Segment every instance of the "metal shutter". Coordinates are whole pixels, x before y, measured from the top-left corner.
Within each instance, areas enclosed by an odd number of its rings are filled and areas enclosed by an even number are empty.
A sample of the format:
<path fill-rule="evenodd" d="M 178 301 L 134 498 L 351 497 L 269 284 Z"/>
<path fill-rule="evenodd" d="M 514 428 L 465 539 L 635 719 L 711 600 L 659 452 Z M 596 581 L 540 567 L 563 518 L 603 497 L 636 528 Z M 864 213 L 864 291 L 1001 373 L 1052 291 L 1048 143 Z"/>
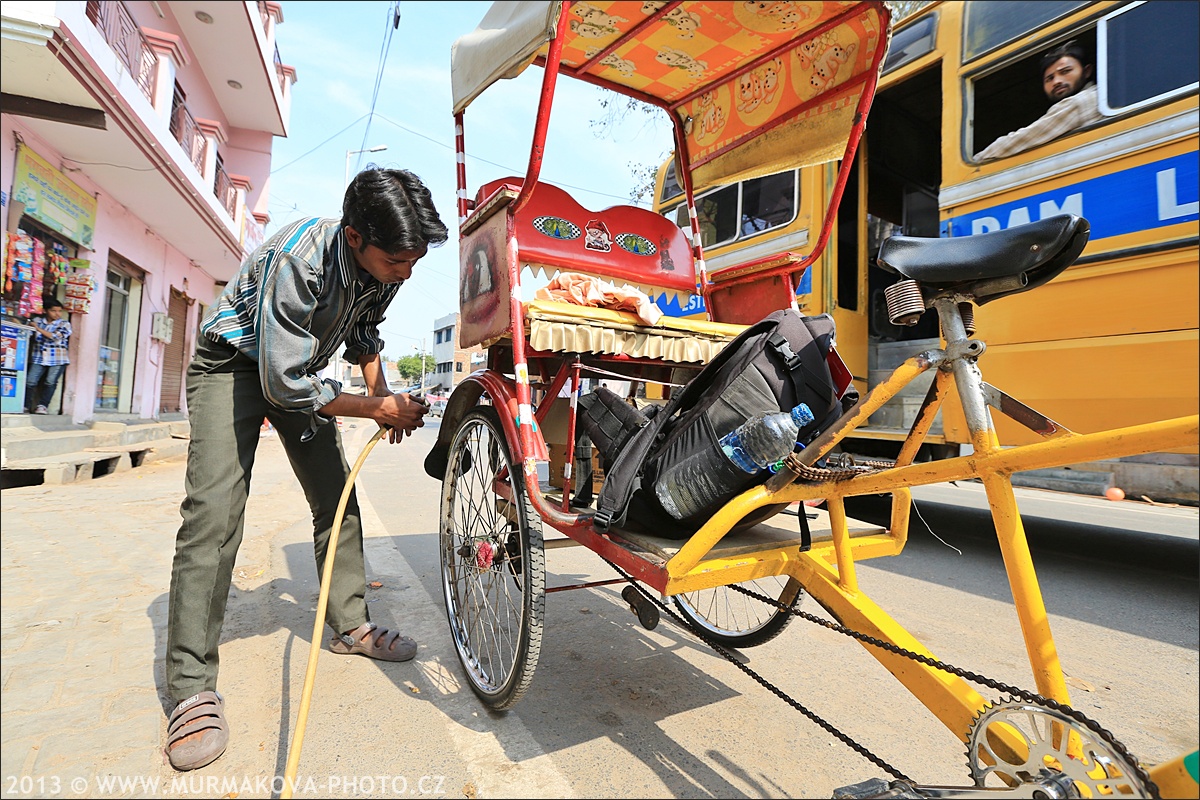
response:
<path fill-rule="evenodd" d="M 172 341 L 164 346 L 163 369 L 161 379 L 160 402 L 160 413 L 174 413 L 180 411 L 185 364 L 184 360 L 186 333 L 186 324 L 188 303 L 185 297 L 172 288 L 169 303 L 168 314 L 173 323 Z"/>

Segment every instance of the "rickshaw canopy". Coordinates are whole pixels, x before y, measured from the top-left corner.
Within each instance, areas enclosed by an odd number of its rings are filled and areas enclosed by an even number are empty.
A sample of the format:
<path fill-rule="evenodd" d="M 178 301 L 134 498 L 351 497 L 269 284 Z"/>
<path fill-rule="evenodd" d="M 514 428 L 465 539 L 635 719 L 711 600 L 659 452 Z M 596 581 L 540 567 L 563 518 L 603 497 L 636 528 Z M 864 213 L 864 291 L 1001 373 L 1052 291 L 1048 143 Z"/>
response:
<path fill-rule="evenodd" d="M 686 138 L 686 167 L 698 187 L 730 182 L 843 157 L 863 91 L 872 91 L 890 34 L 890 14 L 880 1 L 785 0 L 780 2 L 607 1 L 569 3 L 559 72 L 656 105 L 679 118 Z M 458 39 L 451 50 L 454 111 L 460 113 L 494 81 L 517 76 L 534 61 L 544 62 L 564 7 L 563 2 L 496 2 L 473 32 Z"/>

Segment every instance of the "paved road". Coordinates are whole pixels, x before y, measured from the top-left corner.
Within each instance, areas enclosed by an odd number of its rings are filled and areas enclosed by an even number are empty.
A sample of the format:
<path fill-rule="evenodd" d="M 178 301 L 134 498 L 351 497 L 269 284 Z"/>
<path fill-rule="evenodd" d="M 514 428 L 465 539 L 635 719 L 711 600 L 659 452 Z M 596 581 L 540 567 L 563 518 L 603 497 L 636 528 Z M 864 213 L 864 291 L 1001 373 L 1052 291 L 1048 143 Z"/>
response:
<path fill-rule="evenodd" d="M 547 756 L 567 794 L 595 796 L 828 796 L 833 788 L 882 773 L 686 635 L 664 624 L 651 633 L 641 629 L 619 600 L 619 586 L 552 594 L 548 600 L 542 656 L 529 694 L 504 718 L 514 742 L 486 772 L 501 775 L 527 746 Z M 1038 556 L 1042 584 L 1078 706 L 1117 732 L 1140 758 L 1156 760 L 1195 744 L 1197 728 L 1197 651 L 1200 598 L 1196 576 L 1050 552 Z M 948 660 L 1017 685 L 1031 685 L 999 553 L 976 514 L 953 513 L 930 487 L 920 490 L 916 503 L 935 530 L 962 554 L 915 526 L 904 555 L 860 565 L 859 583 L 934 650 Z M 961 785 L 965 779 L 963 748 L 910 699 L 856 643 L 799 621 L 769 645 L 744 651 L 748 664 L 886 760 L 920 781 Z M 398 545 L 433 603 L 424 609 L 438 618 L 431 640 L 447 638 L 432 525 L 429 535 L 399 534 Z M 387 448 L 361 482 L 389 531 L 405 530 L 407 509 L 389 490 L 391 476 L 406 473 L 401 449 Z M 549 553 L 548 586 L 614 577 L 614 573 L 590 552 L 579 548 Z M 1195 509 L 1151 509 L 1143 528 L 1193 525 L 1192 538 L 1156 537 L 1155 542 L 1183 542 L 1196 558 Z M 1066 499 L 1096 511 L 1092 500 L 1021 489 L 1039 514 Z M 1030 534 L 1044 539 L 1045 524 L 1031 519 Z M 435 493 L 439 484 L 420 475 L 412 480 Z M 1120 505 L 1101 500 L 1097 510 L 1112 513 Z M 973 487 L 945 488 L 974 499 Z M 448 671 L 458 674 L 451 653 Z"/>
<path fill-rule="evenodd" d="M 1110 564 L 1119 563 L 1195 577 L 1200 573 L 1200 508 L 1183 506 L 1153 505 L 1140 501 L 1110 501 L 1102 498 L 1033 489 L 1014 488 L 1031 549 L 1036 553 L 1052 553 Z M 926 528 L 951 537 L 959 535 L 989 539 L 995 536 L 983 485 L 975 481 L 915 487 L 912 492 L 918 515 L 913 516 L 912 529 Z M 852 516 L 886 525 L 891 502 L 886 497 L 849 499 L 847 506 Z"/>
<path fill-rule="evenodd" d="M 611 587 L 553 594 L 548 602 L 545 646 L 531 692 L 508 714 L 488 714 L 465 686 L 445 625 L 436 548 L 438 483 L 418 469 L 438 427 L 436 421 L 403 445 L 378 445 L 360 479 L 369 578 L 382 584 L 368 594 L 375 619 L 398 623 L 422 645 L 416 660 L 403 665 L 322 653 L 296 796 L 601 797 L 825 797 L 834 788 L 881 772 L 689 637 L 668 625 L 644 632 Z M 298 707 L 317 595 L 307 508 L 277 441 L 262 439 L 222 647 L 221 689 L 227 696 L 233 740 L 225 757 L 176 786 L 160 751 L 165 723 L 161 697 L 164 611 L 184 462 L 164 462 L 77 485 L 7 489 L 0 498 L 4 524 L 0 622 L 2 715 L 0 750 L 4 796 L 273 796 L 272 779 L 283 772 Z M 1077 705 L 1120 735 L 1144 760 L 1165 759 L 1197 740 L 1197 576 L 1063 558 L 1040 559 L 1042 583 Z M 998 559 L 966 522 L 944 529 L 922 499 L 926 519 L 964 555 L 915 530 L 903 556 L 860 565 L 859 582 L 942 657 L 1012 683 L 1029 684 Z M 888 761 L 923 782 L 963 783 L 962 746 L 908 698 L 858 644 L 799 621 L 774 642 L 745 652 L 745 662 Z M 580 547 L 550 554 L 551 585 L 612 576 L 608 566 Z M 354 460 L 371 431 L 346 425 L 347 453 Z"/>

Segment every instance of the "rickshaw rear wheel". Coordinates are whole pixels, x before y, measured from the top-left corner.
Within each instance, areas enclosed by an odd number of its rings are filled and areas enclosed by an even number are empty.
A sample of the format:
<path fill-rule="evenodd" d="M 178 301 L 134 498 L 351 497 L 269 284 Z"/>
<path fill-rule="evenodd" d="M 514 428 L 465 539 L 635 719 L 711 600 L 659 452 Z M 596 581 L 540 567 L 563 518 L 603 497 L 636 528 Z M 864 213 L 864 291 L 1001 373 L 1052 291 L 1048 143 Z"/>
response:
<path fill-rule="evenodd" d="M 541 521 L 530 504 L 520 464 L 514 464 L 496 409 L 480 406 L 467 414 L 454 435 L 442 488 L 439 545 L 444 600 L 453 641 L 473 691 L 491 710 L 507 710 L 517 702 L 530 685 L 540 653 L 545 601 L 545 562 Z M 510 489 L 510 499 L 496 489 L 505 483 Z"/>
<path fill-rule="evenodd" d="M 746 595 L 729 586 L 724 586 L 679 594 L 672 598 L 677 609 L 691 626 L 722 646 L 734 648 L 745 648 L 764 644 L 778 636 L 794 617 L 789 611 L 798 605 L 802 595 L 800 584 L 795 579 L 784 576 L 771 576 L 735 585 L 775 600 L 788 610 L 783 610 Z"/>

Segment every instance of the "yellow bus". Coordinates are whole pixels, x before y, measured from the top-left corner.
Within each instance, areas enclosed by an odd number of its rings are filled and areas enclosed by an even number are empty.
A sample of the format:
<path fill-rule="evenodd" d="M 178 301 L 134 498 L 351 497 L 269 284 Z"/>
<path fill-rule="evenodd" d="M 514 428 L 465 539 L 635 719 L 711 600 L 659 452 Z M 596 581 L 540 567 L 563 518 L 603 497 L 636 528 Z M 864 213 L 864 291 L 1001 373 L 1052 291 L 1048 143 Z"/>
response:
<path fill-rule="evenodd" d="M 898 23 L 828 247 L 798 287 L 798 304 L 807 313 L 831 313 L 837 322 L 838 349 L 864 392 L 912 353 L 939 344 L 936 316 L 929 312 L 911 328 L 891 324 L 882 293 L 899 277 L 875 265 L 880 242 L 894 233 L 934 237 L 967 236 L 1069 212 L 1086 217 L 1091 225 L 1091 242 L 1078 262 L 1049 285 L 977 308 L 975 330 L 988 344 L 985 367 L 990 383 L 1074 430 L 1085 432 L 1196 413 L 1200 403 L 1198 333 L 1198 52 L 1200 2 L 969 1 L 932 3 Z M 813 246 L 839 163 L 784 171 L 726 186 L 698 188 L 696 200 L 709 274 L 754 259 Z M 1068 43 L 1090 66 L 1096 113 L 1082 127 L 1010 155 L 986 160 L 979 154 L 996 139 L 1041 119 L 1051 105 L 1042 85 L 1042 55 Z M 1076 467 L 1074 473 L 1121 486 L 1128 495 L 1196 502 L 1197 458 L 1194 451 Z M 884 455 L 902 439 L 924 396 L 921 386 L 876 413 L 853 446 L 865 455 Z M 969 439 L 960 406 L 945 404 L 927 450 L 931 458 L 959 453 Z M 687 210 L 670 160 L 658 169 L 654 208 L 687 228 Z M 688 316 L 705 312 L 702 298 L 657 299 L 665 313 Z M 997 414 L 998 431 L 1004 444 L 1028 442 L 1037 436 Z M 1053 366 L 1033 374 L 1023 365 L 1032 350 Z"/>

